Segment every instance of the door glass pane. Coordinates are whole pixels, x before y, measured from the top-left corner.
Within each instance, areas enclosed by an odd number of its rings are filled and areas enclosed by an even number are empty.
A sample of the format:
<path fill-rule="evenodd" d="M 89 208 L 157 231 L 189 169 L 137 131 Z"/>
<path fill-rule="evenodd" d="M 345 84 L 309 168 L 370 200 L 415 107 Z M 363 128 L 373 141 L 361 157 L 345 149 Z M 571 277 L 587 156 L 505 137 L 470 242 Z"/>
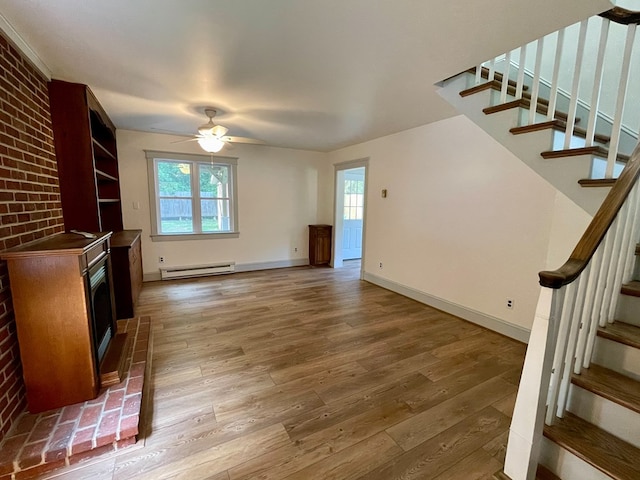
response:
<path fill-rule="evenodd" d="M 173 198 L 169 199 L 160 199 L 160 229 L 161 233 L 193 233 L 193 223 L 192 204 L 191 199 L 178 199 Z"/>

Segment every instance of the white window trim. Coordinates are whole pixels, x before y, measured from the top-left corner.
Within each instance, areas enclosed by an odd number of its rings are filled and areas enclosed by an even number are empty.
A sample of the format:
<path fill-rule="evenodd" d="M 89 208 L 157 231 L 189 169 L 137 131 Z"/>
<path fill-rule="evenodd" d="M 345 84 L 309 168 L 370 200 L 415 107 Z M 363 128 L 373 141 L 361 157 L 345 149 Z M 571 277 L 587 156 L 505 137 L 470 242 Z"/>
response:
<path fill-rule="evenodd" d="M 213 239 L 222 238 L 238 238 L 240 233 L 238 224 L 237 165 L 238 157 L 215 156 L 212 162 L 231 166 L 230 205 L 232 213 L 233 231 L 223 232 L 191 233 L 179 233 L 165 234 L 159 233 L 158 224 L 159 200 L 157 193 L 157 175 L 155 164 L 155 159 L 176 160 L 182 160 L 191 162 L 212 163 L 211 155 L 201 155 L 148 150 L 144 150 L 147 160 L 150 203 L 151 237 L 153 242 L 164 241 Z"/>

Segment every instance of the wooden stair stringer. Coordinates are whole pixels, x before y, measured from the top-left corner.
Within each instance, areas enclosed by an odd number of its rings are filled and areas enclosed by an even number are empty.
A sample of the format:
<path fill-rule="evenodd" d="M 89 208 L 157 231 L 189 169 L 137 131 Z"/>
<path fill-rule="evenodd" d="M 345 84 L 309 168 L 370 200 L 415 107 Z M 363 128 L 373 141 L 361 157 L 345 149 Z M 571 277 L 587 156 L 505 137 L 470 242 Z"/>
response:
<path fill-rule="evenodd" d="M 514 135 L 508 130 L 519 125 L 520 109 L 514 107 L 488 116 L 482 111 L 489 105 L 492 94 L 491 88 L 487 88 L 475 94 L 464 97 L 460 97 L 460 92 L 468 88 L 472 79 L 471 74 L 463 74 L 444 82 L 437 92 L 454 107 L 527 165 L 589 214 L 594 215 L 605 197 L 608 189 L 584 189 L 578 183 L 578 179 L 588 176 L 591 158 L 587 156 L 563 159 L 560 166 L 542 158 L 539 153 L 552 147 L 553 134 L 551 130 L 543 130 L 523 135 Z"/>

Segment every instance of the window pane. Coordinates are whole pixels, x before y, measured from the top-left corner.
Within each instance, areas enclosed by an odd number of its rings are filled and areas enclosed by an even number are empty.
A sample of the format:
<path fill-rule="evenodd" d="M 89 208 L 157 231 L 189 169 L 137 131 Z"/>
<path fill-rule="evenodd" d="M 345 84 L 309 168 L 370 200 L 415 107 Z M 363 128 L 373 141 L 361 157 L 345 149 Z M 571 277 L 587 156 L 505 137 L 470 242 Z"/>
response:
<path fill-rule="evenodd" d="M 192 204 L 190 199 L 160 199 L 160 229 L 161 233 L 191 233 L 194 231 L 193 226 Z"/>
<path fill-rule="evenodd" d="M 159 196 L 164 197 L 170 196 L 177 197 L 191 197 L 191 186 L 190 173 L 192 167 L 190 163 L 185 163 L 165 161 L 157 161 L 158 186 Z"/>
<path fill-rule="evenodd" d="M 200 164 L 200 192 L 202 198 L 228 198 L 229 172 L 229 167 L 222 165 L 215 165 Z"/>
<path fill-rule="evenodd" d="M 201 199 L 202 225 L 202 232 L 218 232 L 231 231 L 230 210 L 230 204 L 229 200 L 211 200 Z"/>

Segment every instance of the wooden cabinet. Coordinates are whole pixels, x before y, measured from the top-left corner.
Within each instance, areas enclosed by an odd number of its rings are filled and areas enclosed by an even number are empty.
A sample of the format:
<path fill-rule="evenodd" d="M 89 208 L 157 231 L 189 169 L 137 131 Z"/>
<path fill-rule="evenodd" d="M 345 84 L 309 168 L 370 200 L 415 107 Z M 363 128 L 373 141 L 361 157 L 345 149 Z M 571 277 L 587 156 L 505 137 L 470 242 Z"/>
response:
<path fill-rule="evenodd" d="M 118 281 L 114 283 L 114 290 L 116 302 L 116 319 L 126 319 L 134 316 L 135 308 L 142 285 L 143 274 L 142 271 L 141 248 L 141 230 L 124 230 L 113 234 L 111 241 L 111 250 L 112 264 L 114 272 L 118 272 Z"/>
<path fill-rule="evenodd" d="M 100 360 L 104 357 L 112 336 L 116 334 L 109 261 L 109 233 L 101 234 L 95 239 L 88 239 L 75 234 L 63 233 L 3 252 L 0 256 L 7 261 L 29 411 L 34 413 L 88 400 L 96 397 L 100 386 L 99 373 Z"/>
<path fill-rule="evenodd" d="M 53 80 L 49 83 L 49 93 L 64 223 L 67 231 L 74 229 L 89 232 L 115 232 L 112 241 L 112 256 L 117 315 L 117 319 L 133 317 L 135 306 L 142 283 L 142 270 L 140 244 L 140 230 L 123 231 L 121 199 L 117 155 L 115 127 L 90 90 L 86 85 Z"/>
<path fill-rule="evenodd" d="M 331 261 L 332 227 L 331 225 L 309 225 L 309 262 L 311 266 L 314 266 L 327 264 Z"/>
<path fill-rule="evenodd" d="M 49 83 L 52 123 L 58 168 L 62 208 L 65 226 L 67 230 L 75 229 L 89 232 L 102 231 L 117 231 L 123 229 L 115 131 L 115 127 L 90 90 L 86 85 L 54 80 Z"/>

